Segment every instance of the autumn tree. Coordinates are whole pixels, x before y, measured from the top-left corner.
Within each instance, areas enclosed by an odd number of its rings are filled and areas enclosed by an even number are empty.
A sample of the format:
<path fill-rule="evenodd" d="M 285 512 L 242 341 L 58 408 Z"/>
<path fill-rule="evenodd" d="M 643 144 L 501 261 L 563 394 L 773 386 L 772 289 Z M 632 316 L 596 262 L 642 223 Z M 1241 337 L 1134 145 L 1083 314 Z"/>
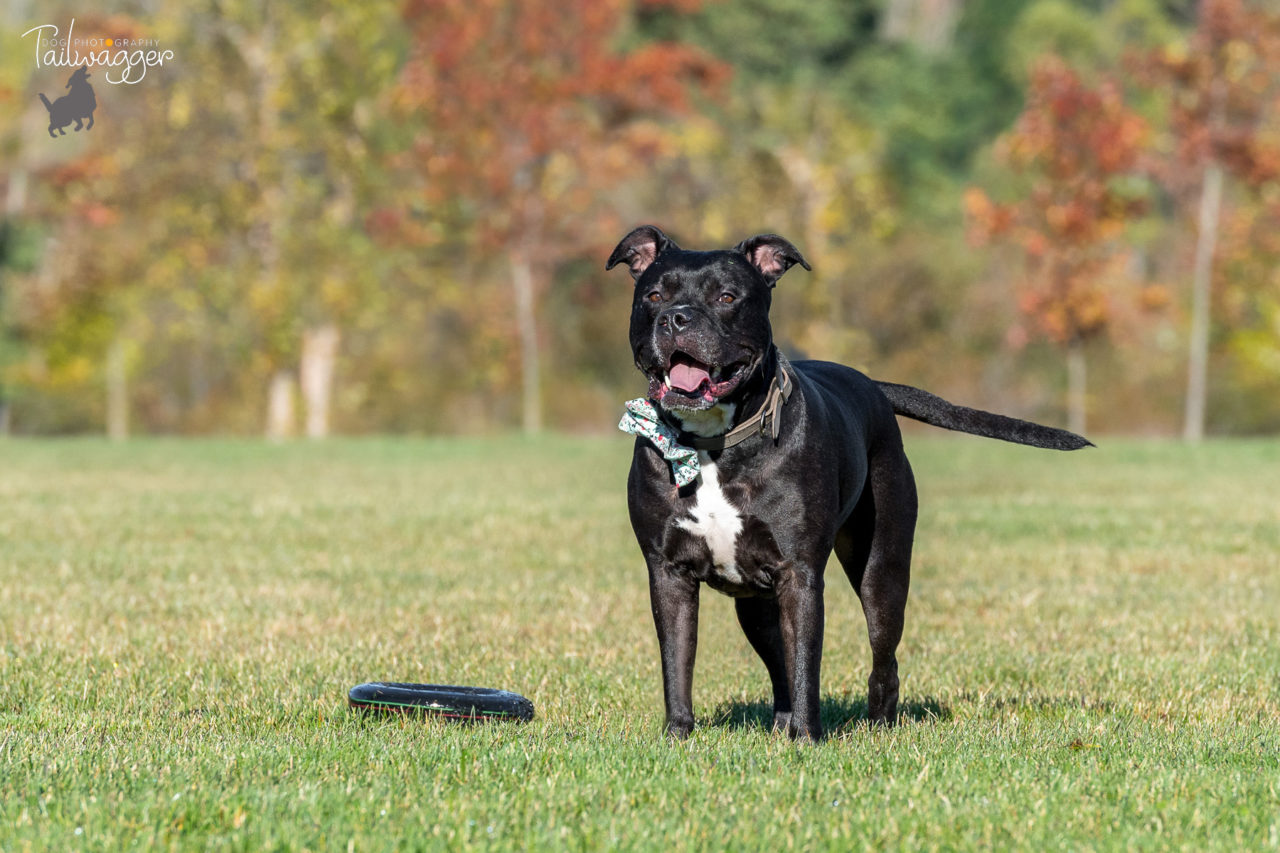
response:
<path fill-rule="evenodd" d="M 1274 129 L 1264 132 L 1280 105 L 1280 14 L 1263 4 L 1237 0 L 1201 0 L 1195 29 L 1187 41 L 1155 52 L 1142 69 L 1155 90 L 1166 93 L 1169 118 L 1167 156 L 1163 161 L 1162 181 L 1185 206 L 1195 210 L 1196 238 L 1194 254 L 1187 386 L 1184 416 L 1184 438 L 1198 442 L 1205 432 L 1213 276 L 1222 216 L 1225 177 L 1233 176 L 1254 188 L 1280 179 L 1280 153 Z"/>
<path fill-rule="evenodd" d="M 542 428 L 538 303 L 551 270 L 582 245 L 598 241 L 601 192 L 639 174 L 662 147 L 663 135 L 652 119 L 686 111 L 693 91 L 707 91 L 726 75 L 725 68 L 692 48 L 674 43 L 652 43 L 628 49 L 617 48 L 631 4 L 617 0 L 410 0 L 403 9 L 413 42 L 401 77 L 400 106 L 424 124 L 407 161 L 431 218 L 452 212 L 467 221 L 466 247 L 478 256 L 498 255 L 505 266 L 518 341 L 524 430 L 532 432 Z"/>
<path fill-rule="evenodd" d="M 245 297 L 255 309 L 259 359 L 269 375 L 267 433 L 277 437 L 293 432 L 292 396 L 296 384 L 305 407 L 305 434 L 316 438 L 328 435 L 336 364 L 344 328 L 355 323 L 374 291 L 382 286 L 375 272 L 380 254 L 364 232 L 365 215 L 384 186 L 380 175 L 365 165 L 377 157 L 378 131 L 374 118 L 387 89 L 394 85 L 395 55 L 386 45 L 396 42 L 394 11 L 380 4 L 328 4 L 320 10 L 242 0 L 225 0 L 203 31 L 215 37 L 216 67 L 240 94 L 230 109 L 237 137 L 229 143 L 240 155 L 238 180 L 222 185 L 226 200 L 239 204 L 244 229 L 238 237 L 250 260 Z M 174 94 L 184 98 L 189 112 L 196 93 L 191 88 Z M 206 130 L 192 121 L 194 132 Z"/>
<path fill-rule="evenodd" d="M 40 140 L 25 138 L 20 124 L 4 142 L 4 225 L 8 246 L 1 253 L 27 256 L 0 274 L 3 291 L 4 337 L 22 345 L 0 355 L 0 383 L 20 387 L 41 384 L 66 392 L 88 377 L 104 380 L 106 396 L 94 395 L 92 407 L 103 414 L 108 435 L 122 439 L 129 429 L 124 384 L 124 344 L 117 333 L 118 307 L 125 287 L 119 286 L 136 272 L 136 258 L 128 246 L 112 243 L 113 230 L 122 217 L 110 201 L 121 171 L 115 158 L 94 144 L 105 139 L 118 140 L 112 128 L 97 127 L 91 139 L 87 132 L 69 146 L 42 146 Z M 81 19 L 82 31 L 105 27 L 120 37 L 136 37 L 135 23 L 128 17 L 88 14 Z M 127 123 L 135 114 L 131 103 L 114 106 L 115 120 Z M 34 70 L 22 68 L 23 86 L 41 85 Z M 45 427 L 66 428 L 56 413 Z M 6 65 L 2 71 L 7 79 L 16 70 Z"/>
<path fill-rule="evenodd" d="M 267 388 L 284 387 L 291 402 L 294 384 L 300 384 L 308 435 L 327 433 L 339 341 L 352 327 L 386 320 L 367 316 L 384 303 L 389 282 L 378 276 L 384 259 L 362 228 L 369 198 L 381 192 L 382 174 L 366 165 L 377 157 L 378 99 L 389 92 L 398 64 L 395 10 L 375 4 L 329 4 L 313 9 L 226 0 L 211 7 L 177 13 L 179 3 L 155 3 L 157 17 L 184 21 L 162 38 L 183 60 L 153 71 L 141 85 L 113 87 L 94 77 L 103 111 L 94 130 L 61 147 L 44 139 L 26 149 L 10 174 L 31 173 L 25 214 L 50 232 L 39 268 L 14 290 L 13 315 L 25 334 L 27 357 L 10 373 L 19 384 L 48 389 L 104 382 L 109 433 L 123 435 L 131 411 L 158 429 L 260 429 Z M 80 15 L 77 35 L 147 37 L 158 31 L 155 22 Z M 68 162 L 42 166 L 52 151 Z M 5 193 L 12 208 L 14 181 Z M 292 416 L 279 426 L 292 432 Z"/>
<path fill-rule="evenodd" d="M 1239 392 L 1221 401 L 1216 421 L 1239 431 L 1274 431 L 1280 422 L 1280 396 L 1275 393 L 1280 384 L 1280 185 L 1272 185 L 1260 193 L 1246 195 L 1233 205 L 1229 216 L 1224 218 L 1218 253 L 1215 307 L 1217 325 L 1228 330 L 1223 346 L 1231 361 L 1229 375 Z"/>
<path fill-rule="evenodd" d="M 980 189 L 971 189 L 965 199 L 976 240 L 995 239 L 1012 242 L 1021 250 L 1025 263 L 1018 305 L 1040 334 L 1064 349 L 1067 364 L 1069 429 L 1083 433 L 1086 422 L 1086 343 L 1106 332 L 1112 315 L 1111 288 L 1122 249 L 1117 240 L 1127 223 L 1144 208 L 1133 181 L 1147 132 L 1146 123 L 1126 105 L 1119 87 L 1111 80 L 1092 86 L 1061 60 L 1050 55 L 1038 63 L 1031 76 L 1025 109 L 1010 132 L 998 143 L 1004 161 L 1025 182 L 1022 196 L 1004 204 L 994 202 Z"/>

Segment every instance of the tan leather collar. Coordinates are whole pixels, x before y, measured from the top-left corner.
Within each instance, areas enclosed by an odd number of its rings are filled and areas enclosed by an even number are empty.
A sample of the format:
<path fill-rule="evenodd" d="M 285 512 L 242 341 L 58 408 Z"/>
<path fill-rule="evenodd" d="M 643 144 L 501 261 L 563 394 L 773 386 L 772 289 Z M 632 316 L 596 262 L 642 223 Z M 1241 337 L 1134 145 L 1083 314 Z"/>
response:
<path fill-rule="evenodd" d="M 777 353 L 778 367 L 763 405 L 754 416 L 723 435 L 708 437 L 703 437 L 686 434 L 681 436 L 680 443 L 701 451 L 713 452 L 736 446 L 756 435 L 767 436 L 776 441 L 779 435 L 781 408 L 785 405 L 793 390 L 794 384 L 787 369 L 789 365 L 781 353 Z"/>

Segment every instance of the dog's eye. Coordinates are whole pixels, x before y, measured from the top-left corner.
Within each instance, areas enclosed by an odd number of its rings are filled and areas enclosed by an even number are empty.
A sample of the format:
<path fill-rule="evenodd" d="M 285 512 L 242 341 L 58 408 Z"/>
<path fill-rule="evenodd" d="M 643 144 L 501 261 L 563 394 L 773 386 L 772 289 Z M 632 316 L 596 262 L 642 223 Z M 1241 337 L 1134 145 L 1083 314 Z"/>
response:
<path fill-rule="evenodd" d="M 661 295 L 660 291 L 655 290 L 646 295 L 647 300 L 652 303 L 655 303 L 661 300 Z"/>
<path fill-rule="evenodd" d="M 720 295 L 719 301 L 724 304 L 732 304 L 735 300 L 735 296 L 732 294 L 727 292 Z"/>

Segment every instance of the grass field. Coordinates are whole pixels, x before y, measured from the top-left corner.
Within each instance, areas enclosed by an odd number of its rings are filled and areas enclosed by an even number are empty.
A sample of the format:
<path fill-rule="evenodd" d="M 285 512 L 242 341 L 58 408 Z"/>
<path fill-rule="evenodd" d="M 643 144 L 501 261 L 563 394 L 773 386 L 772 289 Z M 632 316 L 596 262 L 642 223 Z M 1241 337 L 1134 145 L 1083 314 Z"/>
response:
<path fill-rule="evenodd" d="M 907 443 L 921 486 L 922 512 L 906 634 L 900 653 L 904 722 L 892 730 L 870 730 L 862 719 L 869 655 L 858 602 L 836 566 L 829 574 L 822 710 L 831 738 L 815 748 L 770 734 L 766 673 L 738 631 L 730 600 L 705 592 L 694 700 L 699 726 L 686 744 L 661 736 L 661 687 L 643 565 L 626 520 L 624 484 L 630 446 L 627 438 L 339 441 L 278 447 L 235 441 L 0 441 L 0 849 L 736 849 L 1277 849 L 1280 845 L 1280 441 L 1182 445 L 1103 440 L 1101 449 L 1065 455 L 970 439 L 911 435 Z M 529 726 L 362 719 L 346 711 L 345 691 L 367 679 L 503 686 L 531 697 L 539 715 Z"/>

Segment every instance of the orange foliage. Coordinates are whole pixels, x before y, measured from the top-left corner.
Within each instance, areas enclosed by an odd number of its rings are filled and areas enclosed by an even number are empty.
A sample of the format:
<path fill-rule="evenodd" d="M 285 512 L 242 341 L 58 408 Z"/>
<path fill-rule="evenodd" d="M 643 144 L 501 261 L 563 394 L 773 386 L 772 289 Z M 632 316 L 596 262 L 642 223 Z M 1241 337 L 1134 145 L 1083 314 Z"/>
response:
<path fill-rule="evenodd" d="M 1020 308 L 1050 340 L 1063 344 L 1097 335 L 1106 329 L 1112 316 L 1106 285 L 1107 272 L 1118 255 L 1116 242 L 1127 223 L 1143 211 L 1143 200 L 1122 189 L 1120 179 L 1137 173 L 1148 129 L 1143 119 L 1127 107 L 1118 86 L 1110 80 L 1092 87 L 1060 59 L 1050 56 L 1041 60 L 1032 73 L 1025 109 L 1014 127 L 1000 142 L 1000 153 L 1013 170 L 1031 181 L 1026 196 L 1009 204 L 997 204 L 976 188 L 965 196 L 971 239 L 979 243 L 995 240 L 1010 241 L 1022 249 L 1026 262 L 1026 274 L 1018 301 Z"/>
<path fill-rule="evenodd" d="M 401 77 L 398 105 L 425 119 L 429 127 L 414 144 L 413 169 L 425 178 L 427 199 L 435 204 L 463 198 L 481 210 L 481 238 L 490 245 L 507 245 L 516 234 L 545 230 L 550 220 L 589 206 L 593 188 L 605 187 L 642 167 L 643 159 L 656 151 L 653 133 L 635 119 L 687 111 L 692 91 L 714 91 L 727 76 L 727 68 L 689 46 L 668 43 L 652 44 L 625 52 L 613 48 L 630 4 L 615 0 L 409 0 L 403 14 L 413 33 L 412 51 Z M 547 195 L 557 197 L 554 209 L 544 202 Z M 566 166 L 551 174 L 557 157 Z"/>
<path fill-rule="evenodd" d="M 1197 186 L 1204 162 L 1213 158 L 1252 186 L 1280 179 L 1280 140 L 1264 129 L 1280 108 L 1280 14 L 1261 3 L 1249 3 L 1244 0 L 1202 0 L 1198 25 L 1187 45 L 1162 48 L 1134 63 L 1134 69 L 1145 84 L 1169 93 L 1169 119 L 1174 155 L 1162 163 L 1162 180 L 1176 191 L 1191 191 Z"/>
<path fill-rule="evenodd" d="M 1213 264 L 1221 286 L 1214 285 L 1215 312 L 1232 326 L 1245 326 L 1264 313 L 1269 290 L 1276 288 L 1276 265 L 1280 255 L 1280 12 L 1274 4 L 1241 0 L 1201 0 L 1197 25 L 1186 44 L 1159 49 L 1132 64 L 1142 82 L 1166 95 L 1170 141 L 1161 147 L 1165 154 L 1153 163 L 1162 182 L 1181 203 L 1189 218 L 1198 213 L 1202 182 L 1210 163 L 1215 163 L 1251 192 L 1229 195 L 1223 207 Z"/>

